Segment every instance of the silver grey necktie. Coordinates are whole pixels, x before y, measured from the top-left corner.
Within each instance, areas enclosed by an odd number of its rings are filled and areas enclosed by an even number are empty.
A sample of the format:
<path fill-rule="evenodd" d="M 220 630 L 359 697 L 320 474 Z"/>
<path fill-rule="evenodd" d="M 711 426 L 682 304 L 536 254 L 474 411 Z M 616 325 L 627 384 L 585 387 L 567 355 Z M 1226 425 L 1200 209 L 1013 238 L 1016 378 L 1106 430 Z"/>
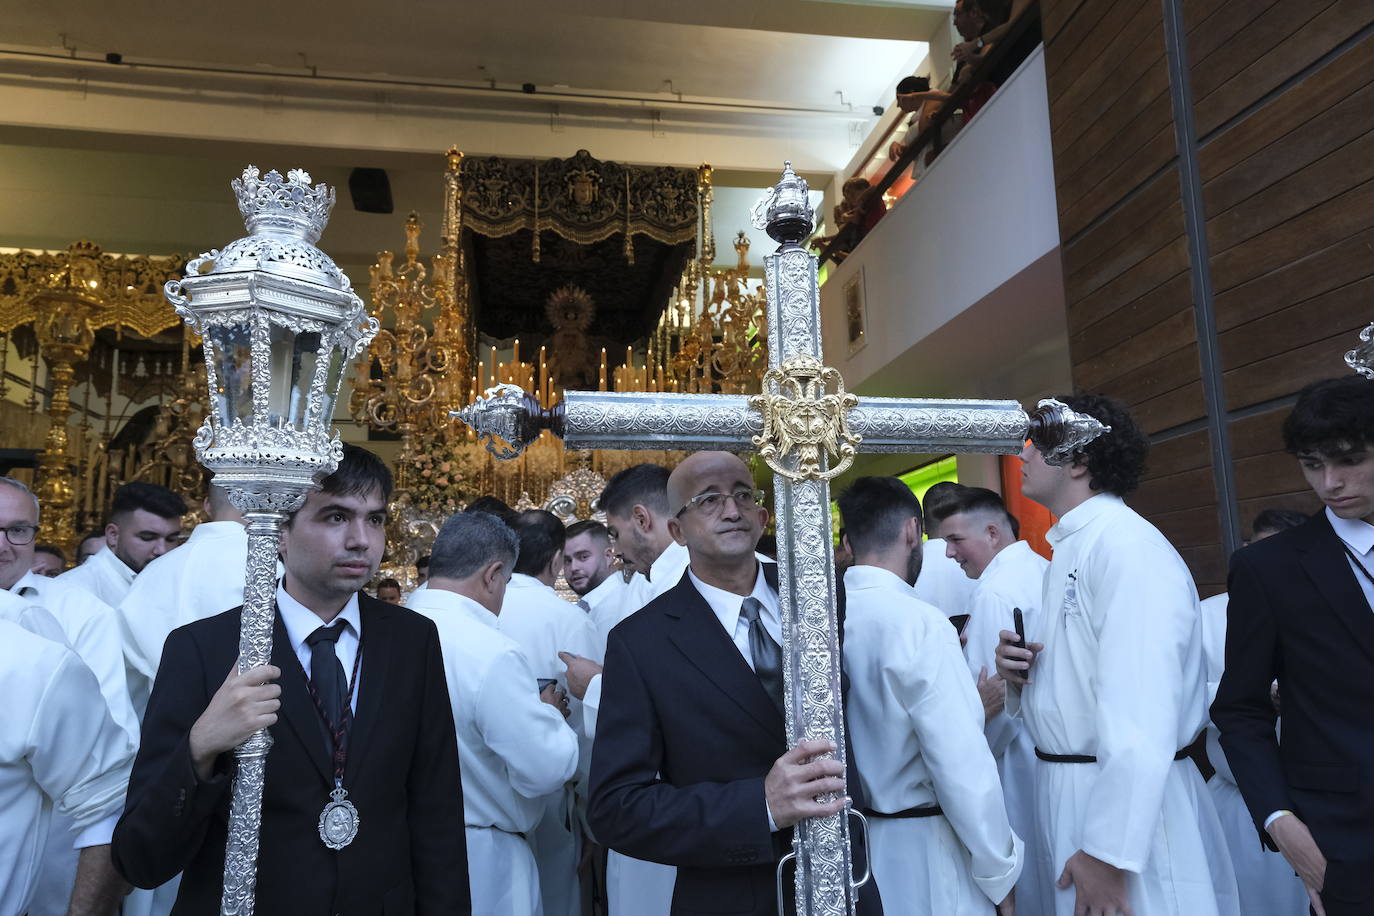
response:
<path fill-rule="evenodd" d="M 749 643 L 755 671 L 767 693 L 777 707 L 780 713 L 784 711 L 782 658 L 781 648 L 764 626 L 760 616 L 763 605 L 755 598 L 747 596 L 742 603 L 740 613 L 749 625 Z"/>

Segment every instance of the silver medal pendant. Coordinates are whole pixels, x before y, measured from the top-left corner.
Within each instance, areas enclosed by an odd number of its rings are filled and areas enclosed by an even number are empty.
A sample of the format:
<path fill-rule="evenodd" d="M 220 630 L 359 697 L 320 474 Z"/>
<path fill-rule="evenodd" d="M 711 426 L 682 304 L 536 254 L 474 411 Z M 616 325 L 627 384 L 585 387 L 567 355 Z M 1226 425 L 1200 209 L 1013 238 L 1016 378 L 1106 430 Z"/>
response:
<path fill-rule="evenodd" d="M 337 785 L 331 793 L 331 801 L 324 807 L 319 820 L 319 833 L 323 842 L 328 848 L 339 850 L 349 845 L 355 838 L 359 830 L 360 817 L 356 808 L 347 798 L 347 792 L 341 785 Z"/>

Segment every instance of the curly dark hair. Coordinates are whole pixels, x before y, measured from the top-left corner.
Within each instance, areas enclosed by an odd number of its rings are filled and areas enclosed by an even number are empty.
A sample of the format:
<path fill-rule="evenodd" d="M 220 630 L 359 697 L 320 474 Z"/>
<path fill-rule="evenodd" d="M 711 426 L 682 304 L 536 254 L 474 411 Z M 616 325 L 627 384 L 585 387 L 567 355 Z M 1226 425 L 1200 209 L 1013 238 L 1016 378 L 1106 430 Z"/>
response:
<path fill-rule="evenodd" d="M 1125 496 L 1137 488 L 1144 473 L 1149 449 L 1149 441 L 1124 403 L 1114 398 L 1095 394 L 1080 394 L 1058 398 L 1075 411 L 1088 414 L 1111 427 L 1111 431 L 1099 437 L 1080 450 L 1075 460 L 1088 469 L 1090 489 Z"/>

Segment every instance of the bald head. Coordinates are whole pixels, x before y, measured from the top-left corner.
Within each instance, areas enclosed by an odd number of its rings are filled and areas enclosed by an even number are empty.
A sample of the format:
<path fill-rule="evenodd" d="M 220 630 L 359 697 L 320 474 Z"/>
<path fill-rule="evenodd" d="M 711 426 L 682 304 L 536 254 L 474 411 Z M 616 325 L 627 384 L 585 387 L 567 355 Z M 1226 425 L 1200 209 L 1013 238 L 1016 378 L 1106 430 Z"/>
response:
<path fill-rule="evenodd" d="M 732 492 L 738 489 L 751 489 L 755 486 L 752 475 L 747 466 L 737 455 L 725 452 L 696 452 L 678 464 L 669 476 L 667 490 L 670 516 L 676 516 L 691 498 L 714 488 L 724 492 Z M 726 480 L 730 482 L 728 486 L 723 485 Z"/>
<path fill-rule="evenodd" d="M 700 452 L 687 457 L 672 473 L 668 481 L 669 530 L 676 541 L 687 547 L 692 571 L 705 582 L 738 594 L 748 595 L 754 586 L 758 565 L 754 552 L 769 514 L 756 500 L 756 486 L 747 466 L 735 455 L 722 452 Z"/>

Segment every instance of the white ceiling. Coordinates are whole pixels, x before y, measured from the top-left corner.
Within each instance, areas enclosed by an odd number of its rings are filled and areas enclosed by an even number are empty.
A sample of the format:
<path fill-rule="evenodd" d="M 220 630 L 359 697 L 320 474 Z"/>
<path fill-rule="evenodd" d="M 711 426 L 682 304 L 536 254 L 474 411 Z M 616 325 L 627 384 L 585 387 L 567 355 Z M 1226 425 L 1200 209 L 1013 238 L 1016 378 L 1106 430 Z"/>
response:
<path fill-rule="evenodd" d="M 631 93 L 676 93 L 699 98 L 761 100 L 811 106 L 834 106 L 843 100 L 865 110 L 888 99 L 894 78 L 927 38 L 946 21 L 951 3 L 935 0 L 910 7 L 802 0 L 596 0 L 516 0 L 487 4 L 421 0 L 385 5 L 359 0 L 299 0 L 289 3 L 244 0 L 227 6 L 152 0 L 114 3 L 98 0 L 18 4 L 6 14 L 5 41 L 9 47 L 90 58 L 118 51 L 126 64 L 172 62 L 293 74 L 348 75 L 480 84 L 489 80 L 508 88 L 530 81 L 546 92 L 556 87 Z"/>

